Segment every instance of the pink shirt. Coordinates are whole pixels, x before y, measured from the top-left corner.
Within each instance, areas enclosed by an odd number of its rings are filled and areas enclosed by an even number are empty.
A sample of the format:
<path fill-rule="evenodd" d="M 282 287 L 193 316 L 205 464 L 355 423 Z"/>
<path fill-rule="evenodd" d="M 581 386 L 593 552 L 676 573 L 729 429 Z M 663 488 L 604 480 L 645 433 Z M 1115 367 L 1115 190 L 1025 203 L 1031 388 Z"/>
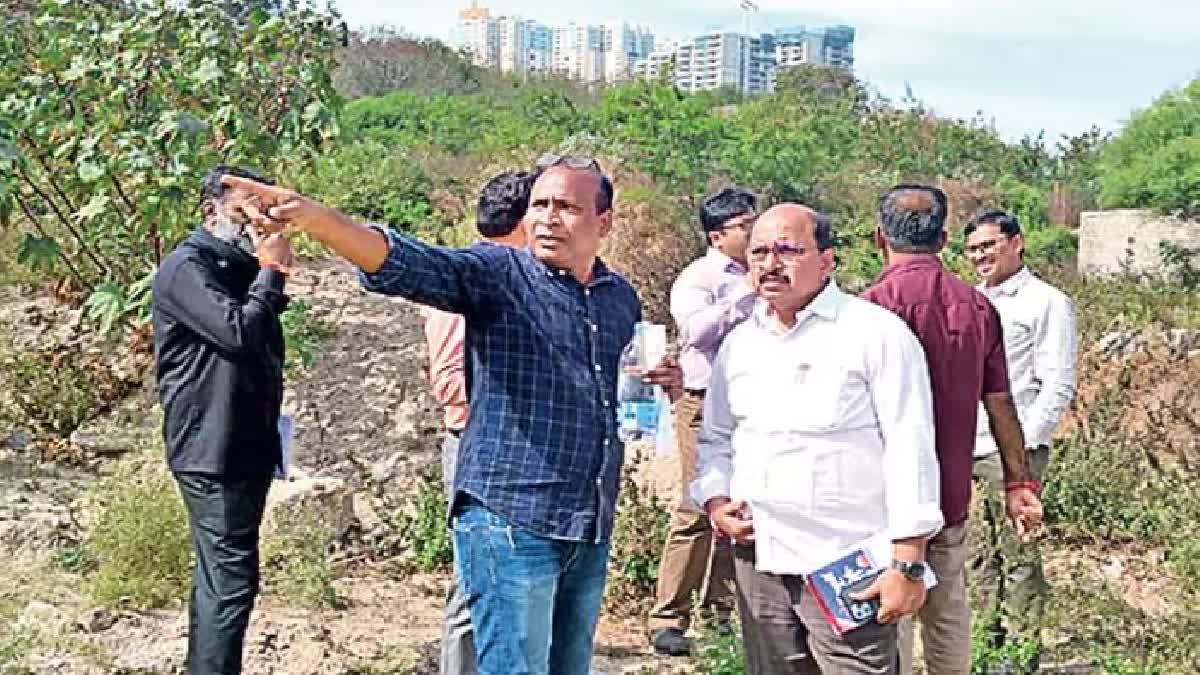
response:
<path fill-rule="evenodd" d="M 730 330 L 750 316 L 754 306 L 754 294 L 746 280 L 746 269 L 741 264 L 711 246 L 705 255 L 686 267 L 672 286 L 670 298 L 670 311 L 678 326 L 681 346 L 679 359 L 684 379 L 684 388 L 698 390 L 706 389 L 710 379 L 713 361 L 723 340 Z"/>
<path fill-rule="evenodd" d="M 433 396 L 444 407 L 444 424 L 449 431 L 460 431 L 465 427 L 468 414 L 464 359 L 465 321 L 462 316 L 427 307 L 421 307 L 421 315 L 424 319 L 424 328 L 429 354 L 429 373 Z"/>

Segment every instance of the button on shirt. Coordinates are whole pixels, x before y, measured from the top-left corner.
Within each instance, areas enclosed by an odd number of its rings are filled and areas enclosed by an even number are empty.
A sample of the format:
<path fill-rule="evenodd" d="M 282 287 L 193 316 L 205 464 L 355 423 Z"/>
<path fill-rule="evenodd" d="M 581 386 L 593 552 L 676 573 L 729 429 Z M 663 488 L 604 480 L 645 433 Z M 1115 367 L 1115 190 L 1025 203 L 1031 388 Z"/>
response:
<path fill-rule="evenodd" d="M 941 471 L 941 495 L 946 526 L 954 526 L 966 521 L 969 510 L 976 429 L 979 404 L 985 394 L 1007 392 L 1009 387 L 1000 319 L 986 297 L 945 269 L 936 255 L 924 255 L 886 269 L 876 284 L 863 293 L 863 297 L 897 314 L 914 333 L 924 349 L 929 366 L 936 421 L 936 449 Z"/>
<path fill-rule="evenodd" d="M 726 334 L 750 315 L 754 305 L 754 295 L 746 280 L 746 267 L 711 246 L 706 255 L 688 265 L 673 284 L 670 296 L 670 311 L 679 329 L 681 346 L 679 362 L 683 375 L 685 388 L 699 390 L 707 388 L 713 360 Z"/>
<path fill-rule="evenodd" d="M 934 534 L 944 524 L 939 505 L 939 471 L 934 449 L 933 411 L 926 363 L 920 343 L 896 316 L 863 300 L 844 294 L 831 282 L 786 330 L 761 303 L 750 319 L 729 333 L 716 359 L 706 400 L 699 446 L 699 477 L 692 484 L 693 495 L 701 504 L 718 495 L 748 502 L 754 523 L 757 569 L 776 574 L 806 574 L 834 559 L 842 550 L 883 534 L 893 540 Z"/>
<path fill-rule="evenodd" d="M 1024 266 L 1018 273 L 995 287 L 978 287 L 990 300 L 999 314 L 1002 325 L 1011 387 L 1027 446 L 1031 448 L 1049 444 L 1055 428 L 1074 395 L 1077 343 L 1074 305 L 1065 294 L 1037 277 Z M 999 450 L 982 415 L 977 431 L 976 456 L 987 456 Z"/>
<path fill-rule="evenodd" d="M 464 316 L 470 376 L 470 413 L 461 443 L 454 488 L 457 499 L 465 492 L 518 526 L 542 536 L 575 541 L 607 541 L 611 534 L 623 449 L 618 437 L 614 405 L 619 357 L 641 315 L 637 294 L 626 281 L 597 260 L 591 281 L 585 286 L 564 270 L 553 269 L 536 259 L 530 251 L 481 243 L 460 251 L 434 247 L 382 228 L 391 249 L 380 270 L 361 274 L 366 289 L 405 298 Z"/>

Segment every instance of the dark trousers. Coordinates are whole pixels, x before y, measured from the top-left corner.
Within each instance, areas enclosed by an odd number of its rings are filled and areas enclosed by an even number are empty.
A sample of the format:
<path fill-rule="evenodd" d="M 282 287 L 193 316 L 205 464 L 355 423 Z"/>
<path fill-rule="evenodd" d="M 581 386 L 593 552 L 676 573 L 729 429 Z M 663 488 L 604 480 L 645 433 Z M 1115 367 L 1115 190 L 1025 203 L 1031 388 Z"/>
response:
<path fill-rule="evenodd" d="M 186 668 L 189 675 L 223 675 L 241 673 L 243 641 L 259 586 L 259 532 L 271 476 L 231 477 L 191 473 L 177 473 L 175 477 L 188 512 L 195 563 L 189 608 L 189 633 Z"/>

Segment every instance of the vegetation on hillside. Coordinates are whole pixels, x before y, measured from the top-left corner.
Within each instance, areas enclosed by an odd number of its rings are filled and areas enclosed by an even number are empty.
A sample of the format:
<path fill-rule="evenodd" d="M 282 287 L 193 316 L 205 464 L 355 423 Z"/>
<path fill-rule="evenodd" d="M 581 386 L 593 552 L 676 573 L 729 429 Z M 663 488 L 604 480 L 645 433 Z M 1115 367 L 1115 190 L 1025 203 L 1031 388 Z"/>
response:
<path fill-rule="evenodd" d="M 881 266 L 870 239 L 876 199 L 895 182 L 927 181 L 943 186 L 951 198 L 952 241 L 944 260 L 969 278 L 958 229 L 978 208 L 1000 206 L 1018 214 L 1026 229 L 1029 262 L 1077 300 L 1087 379 L 1047 481 L 1048 558 L 1058 565 L 1055 608 L 1047 623 L 1048 659 L 1089 659 L 1112 673 L 1200 672 L 1194 603 L 1199 592 L 1200 500 L 1188 482 L 1194 469 L 1195 401 L 1171 383 L 1197 359 L 1155 346 L 1150 362 L 1097 346 L 1109 334 L 1200 328 L 1200 295 L 1179 276 L 1174 282 L 1082 279 L 1072 270 L 1078 212 L 1099 205 L 1200 213 L 1200 80 L 1163 96 L 1114 137 L 1095 129 L 1071 138 L 1006 140 L 981 119 L 940 119 L 916 102 L 889 102 L 845 72 L 803 67 L 783 74 L 777 94 L 744 101 L 723 92 L 686 96 L 663 82 L 634 82 L 595 91 L 557 79 L 518 80 L 479 70 L 443 46 L 384 28 L 345 37 L 337 17 L 305 6 L 212 0 L 184 3 L 43 2 L 22 0 L 0 23 L 0 282 L 45 283 L 64 301 L 84 308 L 96 332 L 135 326 L 145 306 L 145 281 L 161 255 L 195 225 L 200 177 L 218 161 L 253 166 L 350 213 L 446 245 L 470 242 L 476 191 L 489 176 L 553 150 L 595 154 L 613 175 L 618 191 L 616 229 L 603 255 L 639 287 L 649 318 L 666 322 L 666 292 L 679 269 L 703 249 L 694 214 L 702 195 L 730 182 L 759 190 L 767 201 L 800 200 L 833 215 L 840 238 L 838 277 L 852 291 L 870 282 Z M 186 543 L 154 534 L 180 525 L 169 481 L 160 475 L 103 484 L 103 510 L 84 548 L 96 595 L 159 605 L 183 592 Z M 105 349 L 53 344 L 17 352 L 0 343 L 0 390 L 24 385 L 16 398 L 0 396 L 0 419 L 62 439 L 133 384 L 102 366 L 126 345 L 147 345 L 137 330 Z M 635 608 L 653 586 L 664 511 L 648 494 L 627 488 L 617 528 L 609 608 Z M 267 552 L 271 587 L 303 604 L 335 604 L 321 523 L 313 521 Z M 436 478 L 429 478 L 400 520 L 410 570 L 443 569 L 449 559 Z M 1150 609 L 1095 569 L 1110 560 L 1142 563 L 1169 599 L 1165 609 Z M 293 376 L 311 364 L 328 329 L 298 301 L 288 318 Z M 709 632 L 698 657 L 705 672 L 741 672 L 737 640 Z M 1146 414 L 1133 414 L 1146 392 L 1154 394 Z M 285 554 L 305 540 L 302 557 Z"/>

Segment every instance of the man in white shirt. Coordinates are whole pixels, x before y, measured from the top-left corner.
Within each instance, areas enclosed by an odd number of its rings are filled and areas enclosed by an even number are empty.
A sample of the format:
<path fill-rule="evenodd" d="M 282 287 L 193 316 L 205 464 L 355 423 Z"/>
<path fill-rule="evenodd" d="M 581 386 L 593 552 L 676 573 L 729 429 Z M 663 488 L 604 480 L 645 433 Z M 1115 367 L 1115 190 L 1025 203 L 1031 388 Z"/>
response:
<path fill-rule="evenodd" d="M 928 372 L 922 347 L 904 323 L 891 312 L 840 291 L 832 279 L 834 237 L 829 219 L 802 205 L 783 204 L 766 211 L 754 225 L 748 250 L 749 280 L 761 302 L 750 318 L 730 333 L 716 358 L 707 394 L 698 455 L 699 474 L 691 489 L 715 526 L 734 540 L 737 593 L 750 674 L 777 675 L 790 673 L 836 675 L 895 673 L 898 665 L 896 620 L 914 613 L 925 600 L 925 543 L 943 524 Z M 885 570 L 861 597 L 879 599 L 878 620 L 839 637 L 805 587 L 804 576 L 869 540 L 883 541 Z"/>
<path fill-rule="evenodd" d="M 1035 276 L 1023 262 L 1024 241 L 1018 219 L 1002 210 L 990 210 L 977 215 L 964 229 L 967 255 L 983 281 L 978 288 L 990 299 L 1001 319 L 1011 388 L 1029 453 L 1028 463 L 1039 480 L 1048 462 L 1052 434 L 1075 392 L 1076 331 L 1073 302 L 1062 292 Z M 1000 497 L 1003 487 L 997 446 L 985 424 L 977 432 L 974 477 L 983 482 L 990 544 L 995 553 L 974 567 L 983 571 L 977 583 L 990 596 L 987 616 L 991 620 L 990 637 L 997 649 L 1011 644 L 1013 653 L 1033 654 L 1028 663 L 1014 664 L 1018 672 L 1033 672 L 1037 666 L 1036 655 L 1040 648 L 1038 632 L 1047 587 L 1035 542 L 1023 543 L 1004 523 Z"/>

